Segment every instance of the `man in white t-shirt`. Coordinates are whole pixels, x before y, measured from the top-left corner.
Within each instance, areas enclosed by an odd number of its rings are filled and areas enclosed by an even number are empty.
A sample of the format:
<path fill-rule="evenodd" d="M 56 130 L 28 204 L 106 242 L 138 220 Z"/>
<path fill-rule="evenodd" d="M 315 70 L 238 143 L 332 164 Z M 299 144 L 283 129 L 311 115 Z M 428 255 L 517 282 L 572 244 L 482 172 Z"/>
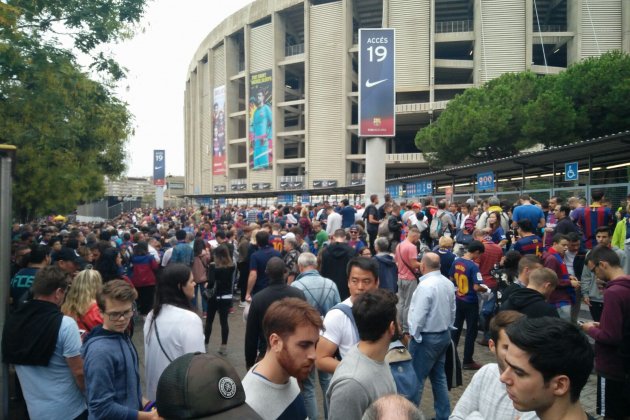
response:
<path fill-rule="evenodd" d="M 347 268 L 350 297 L 334 307 L 327 313 L 324 319 L 324 329 L 321 333 L 321 337 L 317 349 L 317 369 L 333 374 L 340 361 L 336 356 L 337 351 L 342 359 L 358 342 L 359 338 L 354 319 L 350 318 L 353 299 L 363 293 L 378 288 L 378 264 L 375 260 L 361 257 L 354 257 L 348 264 Z"/>

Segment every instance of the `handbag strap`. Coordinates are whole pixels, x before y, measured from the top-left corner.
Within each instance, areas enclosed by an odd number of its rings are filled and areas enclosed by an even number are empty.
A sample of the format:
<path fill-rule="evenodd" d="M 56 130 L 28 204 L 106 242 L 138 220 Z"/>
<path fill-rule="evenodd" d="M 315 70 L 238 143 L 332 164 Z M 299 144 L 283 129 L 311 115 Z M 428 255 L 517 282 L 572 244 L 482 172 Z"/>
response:
<path fill-rule="evenodd" d="M 166 357 L 168 359 L 169 363 L 173 361 L 172 360 L 166 352 L 161 342 L 158 329 L 157 326 L 157 320 L 155 319 L 154 318 L 153 322 L 155 329 L 156 335 L 158 342 L 159 345 L 163 353 Z"/>
<path fill-rule="evenodd" d="M 399 253 L 400 247 L 400 243 L 396 248 L 396 252 L 400 258 L 400 259 L 403 263 L 409 270 L 412 274 L 417 280 L 418 275 L 417 274 L 404 259 L 402 253 Z"/>

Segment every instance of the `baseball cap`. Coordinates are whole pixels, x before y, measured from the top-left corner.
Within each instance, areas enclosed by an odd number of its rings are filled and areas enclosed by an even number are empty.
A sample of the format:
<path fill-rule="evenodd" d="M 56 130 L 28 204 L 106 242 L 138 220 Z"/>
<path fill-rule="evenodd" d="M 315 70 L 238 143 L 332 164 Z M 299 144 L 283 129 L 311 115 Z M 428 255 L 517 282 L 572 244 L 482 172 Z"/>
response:
<path fill-rule="evenodd" d="M 214 355 L 196 352 L 186 354 L 174 360 L 164 371 L 159 379 L 156 396 L 156 405 L 159 415 L 166 419 L 223 419 L 227 420 L 246 419 L 262 419 L 246 402 L 245 392 L 240 379 L 235 370 L 225 359 Z"/>
<path fill-rule="evenodd" d="M 81 257 L 75 249 L 68 247 L 62 247 L 59 251 L 54 254 L 54 261 L 64 261 L 73 262 L 78 264 L 83 261 L 81 261 Z"/>
<path fill-rule="evenodd" d="M 412 208 L 415 208 L 420 209 L 422 207 L 420 203 L 416 202 L 415 202 L 412 204 Z"/>
<path fill-rule="evenodd" d="M 295 234 L 293 232 L 290 232 L 286 233 L 283 237 L 282 235 L 282 239 L 288 239 L 288 238 L 292 239 L 296 239 Z"/>
<path fill-rule="evenodd" d="M 358 231 L 358 225 L 354 224 L 349 227 L 349 231 Z"/>

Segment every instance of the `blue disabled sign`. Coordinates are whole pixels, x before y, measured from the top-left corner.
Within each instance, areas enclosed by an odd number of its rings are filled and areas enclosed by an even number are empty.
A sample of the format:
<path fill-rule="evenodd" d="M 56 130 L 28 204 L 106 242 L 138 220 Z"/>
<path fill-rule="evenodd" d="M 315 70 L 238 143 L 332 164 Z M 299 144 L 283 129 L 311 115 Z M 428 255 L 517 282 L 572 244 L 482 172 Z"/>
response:
<path fill-rule="evenodd" d="M 564 180 L 567 181 L 577 181 L 578 179 L 578 162 L 572 162 L 570 163 L 566 163 L 565 166 L 565 173 Z"/>

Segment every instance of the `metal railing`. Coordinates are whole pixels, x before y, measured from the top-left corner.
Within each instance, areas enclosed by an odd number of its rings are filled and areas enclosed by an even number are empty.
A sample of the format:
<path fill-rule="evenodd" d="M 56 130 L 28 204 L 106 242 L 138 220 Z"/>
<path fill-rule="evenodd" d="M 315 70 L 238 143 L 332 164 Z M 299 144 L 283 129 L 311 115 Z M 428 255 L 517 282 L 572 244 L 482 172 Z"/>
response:
<path fill-rule="evenodd" d="M 457 21 L 439 21 L 435 22 L 435 33 L 448 33 L 465 32 L 469 32 L 473 31 L 473 20 L 459 20 Z"/>
<path fill-rule="evenodd" d="M 567 30 L 567 25 L 543 25 L 537 26 L 539 25 L 535 24 L 533 26 L 533 32 L 566 32 Z"/>
<path fill-rule="evenodd" d="M 287 45 L 285 48 L 285 56 L 293 56 L 297 55 L 304 54 L 304 43 L 299 43 L 301 44 Z"/>

